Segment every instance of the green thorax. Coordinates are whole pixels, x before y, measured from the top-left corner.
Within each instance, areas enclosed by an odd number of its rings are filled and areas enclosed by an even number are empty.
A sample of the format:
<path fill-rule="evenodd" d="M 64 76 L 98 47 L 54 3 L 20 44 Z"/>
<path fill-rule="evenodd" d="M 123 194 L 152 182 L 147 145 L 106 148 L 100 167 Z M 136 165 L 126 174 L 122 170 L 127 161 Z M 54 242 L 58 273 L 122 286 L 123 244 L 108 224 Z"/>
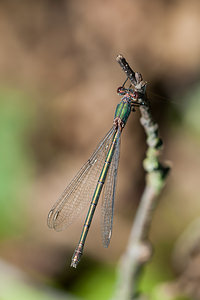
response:
<path fill-rule="evenodd" d="M 117 105 L 115 113 L 115 118 L 118 117 L 121 119 L 124 124 L 125 125 L 127 121 L 131 111 L 131 106 L 130 102 L 128 102 L 123 100 Z"/>

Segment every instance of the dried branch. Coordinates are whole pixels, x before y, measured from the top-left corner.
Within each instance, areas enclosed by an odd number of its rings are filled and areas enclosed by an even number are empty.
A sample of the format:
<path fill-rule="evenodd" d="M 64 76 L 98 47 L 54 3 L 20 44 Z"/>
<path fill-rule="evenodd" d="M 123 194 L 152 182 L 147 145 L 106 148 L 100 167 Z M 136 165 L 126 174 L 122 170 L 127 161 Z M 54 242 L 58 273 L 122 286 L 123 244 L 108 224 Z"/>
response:
<path fill-rule="evenodd" d="M 146 153 L 146 157 L 143 162 L 144 169 L 146 170 L 146 184 L 133 224 L 127 248 L 121 259 L 118 272 L 118 280 L 114 299 L 132 300 L 137 298 L 138 290 L 138 282 L 143 265 L 150 259 L 152 252 L 152 248 L 148 238 L 149 233 L 154 211 L 158 203 L 158 197 L 165 183 L 170 168 L 160 163 L 159 157 L 162 144 L 162 140 L 158 136 L 158 124 L 154 122 L 151 113 L 150 105 L 146 93 L 146 82 L 142 80 L 142 75 L 132 70 L 123 56 L 119 55 L 116 60 L 120 65 L 133 85 L 135 90 L 139 95 L 141 117 L 140 121 L 145 131 L 147 138 L 146 140 L 148 148 Z"/>

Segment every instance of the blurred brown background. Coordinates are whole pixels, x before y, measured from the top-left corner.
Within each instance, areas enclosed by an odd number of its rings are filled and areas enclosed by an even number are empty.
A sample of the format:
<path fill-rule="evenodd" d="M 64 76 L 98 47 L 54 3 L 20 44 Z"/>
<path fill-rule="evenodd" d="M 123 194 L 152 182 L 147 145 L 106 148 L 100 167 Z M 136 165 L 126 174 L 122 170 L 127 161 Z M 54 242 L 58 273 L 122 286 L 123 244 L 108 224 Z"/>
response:
<path fill-rule="evenodd" d="M 139 112 L 132 114 L 123 133 L 118 180 L 113 235 L 110 247 L 106 250 L 101 246 L 100 227 L 100 208 L 96 211 L 94 220 L 88 237 L 83 260 L 78 271 L 69 270 L 70 259 L 79 237 L 85 214 L 65 231 L 58 233 L 51 231 L 46 224 L 47 213 L 63 190 L 89 156 L 100 140 L 112 125 L 115 107 L 120 100 L 115 91 L 124 81 L 125 77 L 115 59 L 119 53 L 124 55 L 134 70 L 142 73 L 148 84 L 149 97 L 152 101 L 152 112 L 160 127 L 160 133 L 165 145 L 163 159 L 171 162 L 172 170 L 160 200 L 160 204 L 156 212 L 151 232 L 151 239 L 155 248 L 155 255 L 144 276 L 142 289 L 150 293 L 159 282 L 175 279 L 180 270 L 176 265 L 176 259 L 171 262 L 174 245 L 182 232 L 200 214 L 199 191 L 200 149 L 200 120 L 199 116 L 200 102 L 200 41 L 199 34 L 200 20 L 199 16 L 200 4 L 198 0 L 186 1 L 129 1 L 94 1 L 90 0 L 82 1 L 51 0 L 39 1 L 8 1 L 0 1 L 0 216 L 0 241 L 1 273 L 0 300 L 24 299 L 53 299 L 51 294 L 56 293 L 57 298 L 68 295 L 69 291 L 85 299 L 107 299 L 111 293 L 114 280 L 115 265 L 126 246 L 132 222 L 144 184 L 144 173 L 142 167 L 142 161 L 145 155 L 145 136 L 139 122 Z M 200 300 L 197 292 L 192 291 L 185 293 Z M 29 283 L 20 280 L 21 271 Z M 9 287 L 14 283 L 15 289 L 11 292 Z"/>

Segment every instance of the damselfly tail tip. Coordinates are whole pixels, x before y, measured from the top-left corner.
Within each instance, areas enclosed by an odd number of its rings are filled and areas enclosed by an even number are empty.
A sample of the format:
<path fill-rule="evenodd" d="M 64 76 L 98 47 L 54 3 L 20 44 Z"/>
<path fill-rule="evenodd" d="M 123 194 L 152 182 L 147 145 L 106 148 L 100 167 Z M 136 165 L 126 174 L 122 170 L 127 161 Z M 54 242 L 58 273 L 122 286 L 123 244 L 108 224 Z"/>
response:
<path fill-rule="evenodd" d="M 74 268 L 76 268 L 80 260 L 80 258 L 82 254 L 78 256 L 78 254 L 76 253 L 74 253 L 71 263 L 71 265 L 70 266 Z"/>
<path fill-rule="evenodd" d="M 81 257 L 83 253 L 83 244 L 80 243 L 77 247 L 75 251 L 74 252 L 71 263 L 71 267 L 72 267 L 76 268 L 78 264 L 80 261 Z"/>
<path fill-rule="evenodd" d="M 77 266 L 77 262 L 76 264 L 74 261 L 72 261 L 70 266 L 74 268 L 78 267 Z"/>

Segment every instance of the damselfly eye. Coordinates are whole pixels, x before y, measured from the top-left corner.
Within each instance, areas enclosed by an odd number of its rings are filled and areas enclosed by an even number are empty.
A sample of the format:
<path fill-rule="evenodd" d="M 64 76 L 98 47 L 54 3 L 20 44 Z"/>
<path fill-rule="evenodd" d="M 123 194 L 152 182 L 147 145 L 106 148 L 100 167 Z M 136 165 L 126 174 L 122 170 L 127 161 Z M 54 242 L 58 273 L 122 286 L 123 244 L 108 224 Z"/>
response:
<path fill-rule="evenodd" d="M 138 96 L 139 96 L 137 92 L 133 91 L 135 92 L 130 93 L 130 95 L 133 99 L 134 100 L 138 100 Z"/>
<path fill-rule="evenodd" d="M 117 93 L 120 95 L 125 95 L 126 93 L 126 91 L 124 87 L 120 87 L 117 89 Z"/>

